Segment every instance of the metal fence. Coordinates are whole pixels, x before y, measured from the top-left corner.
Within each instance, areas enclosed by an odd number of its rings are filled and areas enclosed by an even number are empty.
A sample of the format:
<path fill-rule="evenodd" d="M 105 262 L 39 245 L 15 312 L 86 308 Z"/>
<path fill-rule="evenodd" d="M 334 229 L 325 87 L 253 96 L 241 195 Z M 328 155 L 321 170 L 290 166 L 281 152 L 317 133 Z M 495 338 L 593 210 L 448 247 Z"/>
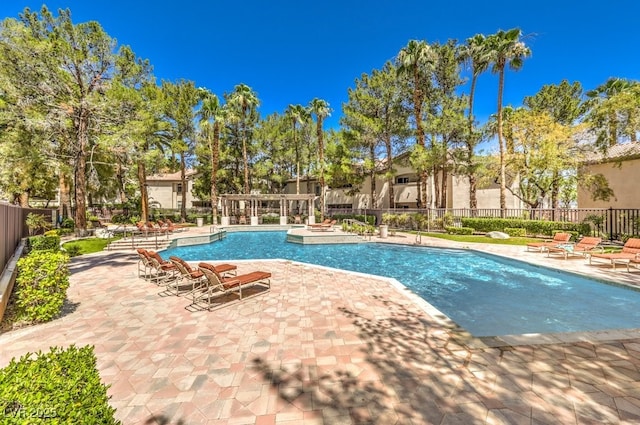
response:
<path fill-rule="evenodd" d="M 382 220 L 382 215 L 386 213 L 397 214 L 414 214 L 418 213 L 427 216 L 434 222 L 448 217 L 455 222 L 459 222 L 461 218 L 512 218 L 579 223 L 589 223 L 592 229 L 593 234 L 612 241 L 621 241 L 625 236 L 640 235 L 640 209 L 532 209 L 507 209 L 503 211 L 499 209 L 469 209 L 462 208 L 458 209 L 328 209 L 328 216 L 339 214 L 354 214 L 376 216 L 376 223 L 380 224 Z"/>
<path fill-rule="evenodd" d="M 27 214 L 31 213 L 44 215 L 51 222 L 52 210 L 44 209 L 32 209 L 24 208 L 3 202 L 0 202 L 0 272 L 3 271 L 9 260 L 13 255 L 22 238 L 29 236 L 29 230 L 26 225 Z"/>

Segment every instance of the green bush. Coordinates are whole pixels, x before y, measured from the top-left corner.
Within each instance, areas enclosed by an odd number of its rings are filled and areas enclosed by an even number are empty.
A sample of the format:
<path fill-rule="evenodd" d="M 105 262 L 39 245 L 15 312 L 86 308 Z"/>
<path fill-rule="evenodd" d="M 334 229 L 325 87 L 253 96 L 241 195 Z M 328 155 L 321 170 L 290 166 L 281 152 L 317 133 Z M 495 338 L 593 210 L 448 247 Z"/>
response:
<path fill-rule="evenodd" d="M 75 223 L 73 219 L 69 218 L 64 218 L 60 226 L 61 228 L 68 229 L 73 229 L 75 225 Z"/>
<path fill-rule="evenodd" d="M 335 214 L 330 218 L 340 221 L 342 221 L 346 219 L 354 219 L 370 225 L 375 225 L 376 217 L 373 215 L 367 215 L 365 221 L 365 216 L 361 214 Z"/>
<path fill-rule="evenodd" d="M 462 227 L 472 227 L 475 231 L 485 233 L 493 231 L 499 231 L 504 232 L 506 228 L 524 228 L 529 235 L 542 235 L 551 236 L 555 230 L 565 231 L 575 231 L 581 234 L 589 234 L 590 228 L 589 223 L 576 223 L 536 220 L 491 218 L 461 218 Z"/>
<path fill-rule="evenodd" d="M 33 236 L 28 238 L 29 244 L 30 249 L 34 251 L 41 250 L 51 250 L 55 251 L 59 250 L 60 242 L 60 236 L 56 234 L 56 235 L 37 236 Z"/>
<path fill-rule="evenodd" d="M 280 222 L 280 216 L 277 215 L 265 214 L 263 215 L 262 216 L 262 223 L 265 224 L 279 224 Z"/>
<path fill-rule="evenodd" d="M 526 230 L 525 228 L 505 228 L 503 232 L 512 237 L 524 237 L 527 235 Z"/>
<path fill-rule="evenodd" d="M 74 244 L 68 244 L 63 248 L 70 257 L 75 257 L 81 255 L 81 253 L 82 249 L 80 245 Z"/>
<path fill-rule="evenodd" d="M 474 231 L 474 229 L 469 227 L 456 227 L 448 226 L 444 229 L 446 230 L 448 234 L 461 235 L 472 235 Z"/>
<path fill-rule="evenodd" d="M 53 346 L 48 353 L 28 353 L 17 360 L 13 358 L 6 367 L 0 370 L 0 413 L 4 419 L 1 423 L 56 424 L 78 424 L 82 423 L 103 424 L 121 424 L 114 417 L 115 409 L 108 404 L 107 386 L 102 384 L 96 366 L 96 358 L 92 346 L 77 348 L 72 344 L 67 350 Z"/>
<path fill-rule="evenodd" d="M 39 251 L 34 251 L 17 261 L 18 273 L 16 280 L 16 307 L 18 319 L 38 323 L 47 322 L 58 316 L 62 308 L 69 285 L 68 255 L 61 252 Z"/>
<path fill-rule="evenodd" d="M 51 219 L 39 214 L 29 213 L 26 218 L 25 223 L 29 230 L 29 234 L 33 235 L 43 230 L 48 229 L 51 225 L 50 220 Z"/>

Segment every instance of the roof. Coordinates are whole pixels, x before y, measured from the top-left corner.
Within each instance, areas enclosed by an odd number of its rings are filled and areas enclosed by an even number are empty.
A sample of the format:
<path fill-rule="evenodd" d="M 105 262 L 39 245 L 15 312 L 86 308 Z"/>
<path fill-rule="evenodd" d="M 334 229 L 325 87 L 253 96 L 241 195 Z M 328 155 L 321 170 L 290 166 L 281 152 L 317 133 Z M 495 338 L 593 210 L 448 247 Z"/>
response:
<path fill-rule="evenodd" d="M 626 142 L 628 143 L 617 144 L 608 148 L 606 153 L 599 151 L 595 151 L 587 152 L 586 155 L 585 162 L 590 163 L 594 163 L 607 162 L 619 160 L 640 158 L 640 142 Z"/>
<path fill-rule="evenodd" d="M 147 176 L 146 181 L 181 181 L 181 173 L 182 172 L 178 171 L 173 173 L 164 173 L 151 175 Z M 185 171 L 185 179 L 189 179 L 194 176 L 197 172 L 191 169 Z"/>

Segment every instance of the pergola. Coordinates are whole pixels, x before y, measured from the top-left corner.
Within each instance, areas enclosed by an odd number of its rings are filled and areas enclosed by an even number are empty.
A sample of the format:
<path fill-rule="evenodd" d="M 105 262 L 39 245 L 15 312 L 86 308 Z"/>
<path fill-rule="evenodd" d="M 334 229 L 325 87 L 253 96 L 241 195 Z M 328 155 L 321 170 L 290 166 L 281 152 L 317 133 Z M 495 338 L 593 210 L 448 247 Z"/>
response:
<path fill-rule="evenodd" d="M 308 216 L 308 224 L 315 224 L 314 205 L 314 201 L 317 195 L 311 194 L 227 194 L 220 195 L 221 209 L 221 225 L 225 226 L 230 224 L 230 219 L 231 211 L 238 209 L 240 202 L 245 202 L 245 209 L 249 211 L 250 221 L 250 225 L 258 225 L 258 212 L 261 202 L 266 201 L 278 201 L 280 213 L 280 224 L 285 226 L 288 222 L 288 218 L 290 207 L 290 202 L 295 201 L 307 202 Z"/>

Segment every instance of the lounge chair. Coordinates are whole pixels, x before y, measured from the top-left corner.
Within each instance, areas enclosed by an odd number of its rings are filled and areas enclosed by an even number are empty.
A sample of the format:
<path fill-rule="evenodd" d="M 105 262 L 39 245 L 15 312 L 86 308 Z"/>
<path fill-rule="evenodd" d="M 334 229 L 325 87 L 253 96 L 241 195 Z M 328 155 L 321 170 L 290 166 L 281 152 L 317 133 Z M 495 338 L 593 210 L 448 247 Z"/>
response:
<path fill-rule="evenodd" d="M 143 277 L 141 278 L 147 279 L 150 277 L 152 269 L 152 265 L 146 249 L 138 248 L 137 251 L 139 259 L 138 262 L 138 277 Z"/>
<path fill-rule="evenodd" d="M 544 240 L 543 242 L 539 242 L 527 243 L 527 251 L 535 251 L 542 252 L 546 251 L 548 247 L 557 247 L 560 245 L 564 245 L 568 244 L 572 234 L 567 233 L 559 232 L 554 235 L 553 240 Z"/>
<path fill-rule="evenodd" d="M 594 253 L 589 256 L 589 264 L 591 265 L 594 261 L 607 263 L 612 265 L 614 270 L 617 264 L 626 264 L 628 272 L 629 270 L 629 265 L 633 260 L 634 264 L 640 253 L 640 238 L 630 238 L 624 245 L 621 252 L 611 253 Z"/>
<path fill-rule="evenodd" d="M 632 266 L 638 269 L 640 269 L 640 254 L 637 254 L 635 258 L 629 260 L 629 261 L 627 264 L 627 271 L 630 272 L 630 267 Z"/>
<path fill-rule="evenodd" d="M 237 295 L 238 300 L 247 299 L 266 291 L 261 291 L 249 296 L 243 296 L 243 288 L 251 286 L 261 285 L 268 291 L 270 287 L 271 272 L 256 271 L 245 274 L 229 277 L 225 277 L 218 272 L 215 266 L 205 263 L 200 263 L 198 267 L 205 277 L 205 288 L 194 300 L 193 304 L 212 310 L 226 305 L 223 301 L 214 306 L 211 301 L 226 295 Z"/>
<path fill-rule="evenodd" d="M 147 250 L 146 253 L 151 269 L 152 273 L 150 273 L 149 280 L 158 285 L 163 285 L 168 284 L 176 280 L 178 276 L 178 270 L 172 262 L 165 260 L 156 252 Z"/>
<path fill-rule="evenodd" d="M 556 246 L 550 246 L 546 248 L 548 256 L 557 255 L 562 255 L 566 259 L 570 256 L 577 256 L 586 257 L 587 254 L 591 254 L 597 252 L 604 252 L 604 248 L 600 244 L 603 240 L 598 237 L 584 237 L 575 244 L 571 243 L 567 243 Z"/>
<path fill-rule="evenodd" d="M 337 220 L 330 220 L 328 223 L 324 222 L 320 224 L 315 224 L 309 225 L 309 230 L 314 231 L 326 231 L 333 230 L 333 226 L 337 223 Z"/>
<path fill-rule="evenodd" d="M 198 269 L 193 269 L 187 262 L 180 258 L 172 255 L 169 260 L 175 265 L 179 272 L 180 276 L 180 281 L 171 286 L 169 291 L 174 290 L 176 295 L 181 295 L 182 288 L 189 285 L 192 287 L 186 292 L 194 297 L 196 292 L 204 283 L 205 277 L 202 271 Z M 221 275 L 232 274 L 236 273 L 237 266 L 229 264 L 220 264 L 222 265 L 213 266 Z"/>

